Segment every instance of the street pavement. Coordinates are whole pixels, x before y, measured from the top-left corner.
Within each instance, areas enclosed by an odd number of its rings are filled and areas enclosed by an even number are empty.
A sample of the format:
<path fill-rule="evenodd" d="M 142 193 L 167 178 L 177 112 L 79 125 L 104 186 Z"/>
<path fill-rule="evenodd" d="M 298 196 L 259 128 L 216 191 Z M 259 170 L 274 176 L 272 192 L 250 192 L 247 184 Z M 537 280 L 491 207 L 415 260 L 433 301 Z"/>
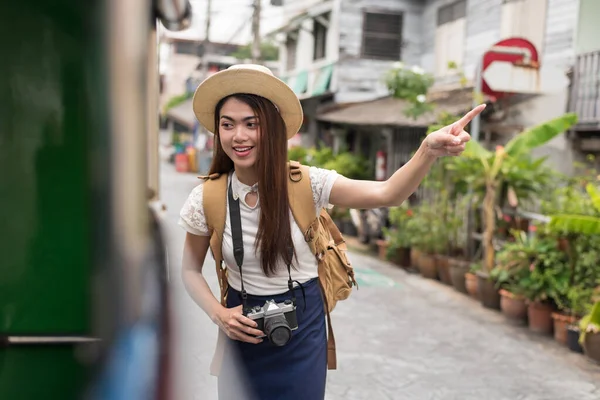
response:
<path fill-rule="evenodd" d="M 437 282 L 425 279 L 367 255 L 352 253 L 351 260 L 356 269 L 360 287 L 345 301 L 339 303 L 332 315 L 338 350 L 338 370 L 328 372 L 327 400 L 439 399 L 444 400 L 600 400 L 600 367 L 591 363 L 581 355 L 573 353 L 550 338 L 532 334 L 524 327 L 515 326 L 507 322 L 501 313 L 483 308 L 479 303 Z M 176 173 L 172 164 L 163 163 L 161 174 L 161 198 L 166 206 L 164 227 L 169 249 L 170 286 L 172 293 L 174 335 L 172 355 L 174 359 L 173 390 L 175 400 L 217 400 L 216 380 L 208 371 L 218 329 L 190 298 L 183 286 L 180 275 L 182 246 L 185 233 L 177 224 L 179 210 L 191 189 L 199 183 L 196 175 Z M 213 260 L 209 255 L 203 268 L 214 293 L 218 293 Z"/>

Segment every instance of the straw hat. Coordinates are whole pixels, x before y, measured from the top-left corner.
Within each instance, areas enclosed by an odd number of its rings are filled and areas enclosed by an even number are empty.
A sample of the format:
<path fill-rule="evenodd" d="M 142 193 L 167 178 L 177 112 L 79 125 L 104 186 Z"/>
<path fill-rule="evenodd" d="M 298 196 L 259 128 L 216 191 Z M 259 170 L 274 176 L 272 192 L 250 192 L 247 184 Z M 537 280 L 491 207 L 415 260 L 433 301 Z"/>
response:
<path fill-rule="evenodd" d="M 193 111 L 199 122 L 210 132 L 215 133 L 214 118 L 215 107 L 222 98 L 234 94 L 241 93 L 258 95 L 271 101 L 277 108 L 286 126 L 288 139 L 294 136 L 300 129 L 303 119 L 303 111 L 299 99 L 289 86 L 273 75 L 270 69 L 261 65 L 249 64 L 240 64 L 232 66 L 209 77 L 200 84 L 196 90 L 193 99 Z"/>

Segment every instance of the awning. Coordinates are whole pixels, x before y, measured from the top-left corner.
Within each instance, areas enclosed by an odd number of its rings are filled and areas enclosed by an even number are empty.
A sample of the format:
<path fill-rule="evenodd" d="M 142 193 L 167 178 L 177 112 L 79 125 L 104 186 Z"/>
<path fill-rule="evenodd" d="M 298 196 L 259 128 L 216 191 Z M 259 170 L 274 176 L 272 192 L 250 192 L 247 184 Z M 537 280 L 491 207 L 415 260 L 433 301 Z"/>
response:
<path fill-rule="evenodd" d="M 318 74 L 314 87 L 312 91 L 311 96 L 317 96 L 326 93 L 329 89 L 332 74 L 333 70 L 333 64 L 330 64 L 321 68 Z"/>
<path fill-rule="evenodd" d="M 305 93 L 307 89 L 308 81 L 308 71 L 302 71 L 297 74 L 297 75 L 294 82 L 293 90 L 297 95 Z"/>
<path fill-rule="evenodd" d="M 427 127 L 437 122 L 437 115 L 443 111 L 456 115 L 467 113 L 471 109 L 473 98 L 473 88 L 462 88 L 460 89 L 432 92 L 428 96 L 428 100 L 436 106 L 432 112 L 425 113 L 416 119 L 406 116 L 404 112 L 409 105 L 407 101 L 388 96 L 370 101 L 345 106 L 321 113 L 317 116 L 318 120 L 334 123 L 350 125 L 377 126 L 420 127 Z"/>

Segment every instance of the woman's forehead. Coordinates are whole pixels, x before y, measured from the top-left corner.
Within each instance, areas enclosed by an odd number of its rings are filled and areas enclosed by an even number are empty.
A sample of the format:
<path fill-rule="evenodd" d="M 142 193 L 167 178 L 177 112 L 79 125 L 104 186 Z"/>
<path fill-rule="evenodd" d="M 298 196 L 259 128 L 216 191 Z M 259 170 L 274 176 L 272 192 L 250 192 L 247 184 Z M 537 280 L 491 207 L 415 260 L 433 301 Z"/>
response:
<path fill-rule="evenodd" d="M 248 112 L 254 116 L 254 112 L 250 106 L 246 103 L 234 97 L 231 97 L 224 102 L 221 110 L 221 114 L 223 114 L 225 110 L 228 110 L 242 112 Z"/>

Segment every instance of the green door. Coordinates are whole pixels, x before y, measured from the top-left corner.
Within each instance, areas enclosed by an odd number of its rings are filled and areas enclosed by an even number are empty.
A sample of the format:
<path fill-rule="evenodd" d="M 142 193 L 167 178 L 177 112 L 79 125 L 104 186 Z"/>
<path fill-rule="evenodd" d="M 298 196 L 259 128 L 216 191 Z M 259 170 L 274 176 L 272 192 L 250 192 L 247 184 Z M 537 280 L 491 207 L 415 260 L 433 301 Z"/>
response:
<path fill-rule="evenodd" d="M 49 1 L 20 0 L 0 2 L 0 40 L 2 52 L 0 68 L 0 335 L 3 343 L 0 347 L 0 399 L 75 399 L 85 383 L 87 368 L 84 348 L 73 342 L 90 337 L 90 268 L 92 259 L 90 221 L 94 211 L 91 205 L 90 176 L 93 168 L 90 136 L 101 134 L 89 111 L 98 101 L 91 85 L 103 76 L 93 73 L 98 66 L 95 60 L 100 47 L 100 36 L 93 19 L 99 1 Z"/>

